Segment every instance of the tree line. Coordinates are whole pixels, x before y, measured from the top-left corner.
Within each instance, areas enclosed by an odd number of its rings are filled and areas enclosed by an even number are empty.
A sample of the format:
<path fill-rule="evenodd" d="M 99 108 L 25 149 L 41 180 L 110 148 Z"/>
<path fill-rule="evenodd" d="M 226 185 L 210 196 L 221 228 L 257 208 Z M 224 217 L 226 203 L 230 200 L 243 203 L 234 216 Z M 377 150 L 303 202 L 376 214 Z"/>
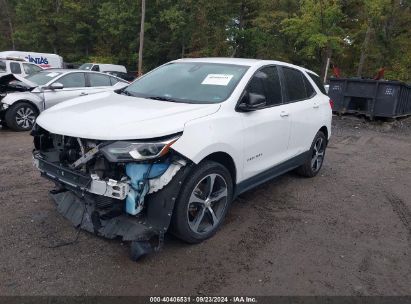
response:
<path fill-rule="evenodd" d="M 282 60 L 306 67 L 324 75 L 328 60 L 341 71 L 341 76 L 354 77 L 373 77 L 381 67 L 385 68 L 385 78 L 411 81 L 411 0 L 146 0 L 143 70 L 147 71 L 163 63 L 177 58 L 210 56 L 239 57 Z M 0 50 L 21 50 L 58 53 L 67 62 L 77 63 L 90 62 L 101 62 L 123 64 L 130 70 L 137 70 L 141 13 L 141 0 L 0 0 Z"/>

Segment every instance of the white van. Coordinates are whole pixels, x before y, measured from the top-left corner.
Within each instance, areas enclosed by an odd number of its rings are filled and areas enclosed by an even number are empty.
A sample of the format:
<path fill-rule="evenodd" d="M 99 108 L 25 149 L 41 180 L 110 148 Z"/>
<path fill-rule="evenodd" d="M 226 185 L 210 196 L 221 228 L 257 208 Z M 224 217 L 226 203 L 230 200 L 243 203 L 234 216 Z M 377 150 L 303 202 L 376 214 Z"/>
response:
<path fill-rule="evenodd" d="M 28 62 L 33 63 L 43 68 L 63 68 L 63 58 L 57 54 L 39 53 L 34 52 L 14 51 L 4 51 L 0 53 L 0 58 L 16 58 L 21 59 Z"/>
<path fill-rule="evenodd" d="M 81 70 L 86 70 L 104 72 L 118 72 L 127 73 L 125 66 L 121 65 L 110 64 L 90 63 L 85 63 L 78 68 Z"/>
<path fill-rule="evenodd" d="M 35 64 L 27 62 L 22 59 L 20 59 L 16 58 L 16 59 L 8 57 L 9 58 L 1 58 L 0 56 L 0 77 L 5 75 L 7 74 L 11 74 L 18 75 L 24 77 L 34 74 L 44 69 L 41 68 L 41 67 Z"/>

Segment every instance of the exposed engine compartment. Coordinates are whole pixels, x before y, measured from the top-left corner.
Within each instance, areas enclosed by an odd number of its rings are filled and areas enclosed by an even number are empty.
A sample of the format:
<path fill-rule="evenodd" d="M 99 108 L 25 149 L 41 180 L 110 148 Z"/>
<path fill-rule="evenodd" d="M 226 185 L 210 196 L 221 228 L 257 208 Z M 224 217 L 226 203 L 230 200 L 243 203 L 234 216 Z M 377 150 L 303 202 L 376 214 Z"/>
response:
<path fill-rule="evenodd" d="M 118 205 L 122 205 L 125 212 L 131 215 L 137 215 L 143 211 L 145 196 L 149 194 L 160 190 L 169 183 L 179 169 L 188 163 L 181 156 L 171 153 L 161 158 L 149 161 L 119 162 L 110 162 L 100 149 L 113 143 L 112 141 L 103 141 L 84 139 L 50 133 L 36 125 L 31 134 L 34 138 L 34 147 L 33 156 L 35 164 L 45 177 L 53 180 L 59 187 L 82 194 L 93 195 L 97 208 L 102 207 L 107 208 L 111 205 L 117 209 Z"/>
<path fill-rule="evenodd" d="M 90 174 L 96 174 L 99 178 L 103 179 L 107 178 L 120 180 L 124 175 L 124 164 L 118 163 L 111 163 L 101 154 L 97 155 L 77 168 L 75 168 L 74 163 L 92 149 L 102 145 L 102 142 L 91 140 L 84 140 L 77 138 L 44 132 L 39 135 L 34 136 L 34 143 L 35 149 L 39 151 L 46 156 L 49 161 L 53 162 L 57 162 L 61 165 L 73 169 L 78 169 L 80 172 Z"/>
<path fill-rule="evenodd" d="M 34 89 L 34 87 L 30 86 L 27 84 L 21 81 L 21 77 L 19 80 L 15 75 L 11 74 L 10 74 L 0 77 L 0 101 L 7 93 L 12 92 L 21 92 L 30 91 Z"/>

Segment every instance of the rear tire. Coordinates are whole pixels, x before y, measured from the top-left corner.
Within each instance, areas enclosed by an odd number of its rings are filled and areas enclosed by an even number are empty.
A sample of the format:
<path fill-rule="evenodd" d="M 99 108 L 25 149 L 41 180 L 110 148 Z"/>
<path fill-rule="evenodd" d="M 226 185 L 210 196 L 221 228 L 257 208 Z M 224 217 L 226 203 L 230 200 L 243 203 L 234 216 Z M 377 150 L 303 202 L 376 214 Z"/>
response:
<path fill-rule="evenodd" d="M 325 153 L 327 145 L 327 139 L 325 135 L 321 130 L 316 135 L 312 143 L 309 153 L 308 157 L 304 164 L 297 169 L 297 173 L 302 176 L 311 178 L 317 175 L 321 169 L 324 161 Z"/>
<path fill-rule="evenodd" d="M 26 102 L 19 102 L 15 104 L 8 108 L 5 114 L 5 119 L 7 126 L 11 129 L 15 131 L 27 131 L 31 130 L 33 126 L 38 115 L 37 109 L 33 105 Z"/>
<path fill-rule="evenodd" d="M 213 236 L 221 226 L 231 203 L 233 196 L 233 185 L 232 178 L 228 170 L 222 164 L 212 161 L 204 161 L 194 168 L 190 176 L 186 179 L 176 203 L 172 220 L 172 233 L 184 241 L 191 243 L 199 243 Z"/>

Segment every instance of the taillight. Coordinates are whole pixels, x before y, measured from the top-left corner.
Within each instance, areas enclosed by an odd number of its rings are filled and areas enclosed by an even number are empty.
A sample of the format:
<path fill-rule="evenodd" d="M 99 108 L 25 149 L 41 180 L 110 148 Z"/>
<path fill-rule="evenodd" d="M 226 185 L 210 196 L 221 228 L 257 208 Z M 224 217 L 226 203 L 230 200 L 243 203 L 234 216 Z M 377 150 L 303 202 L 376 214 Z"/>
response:
<path fill-rule="evenodd" d="M 334 102 L 331 98 L 329 101 L 329 103 L 332 110 L 334 107 Z"/>

